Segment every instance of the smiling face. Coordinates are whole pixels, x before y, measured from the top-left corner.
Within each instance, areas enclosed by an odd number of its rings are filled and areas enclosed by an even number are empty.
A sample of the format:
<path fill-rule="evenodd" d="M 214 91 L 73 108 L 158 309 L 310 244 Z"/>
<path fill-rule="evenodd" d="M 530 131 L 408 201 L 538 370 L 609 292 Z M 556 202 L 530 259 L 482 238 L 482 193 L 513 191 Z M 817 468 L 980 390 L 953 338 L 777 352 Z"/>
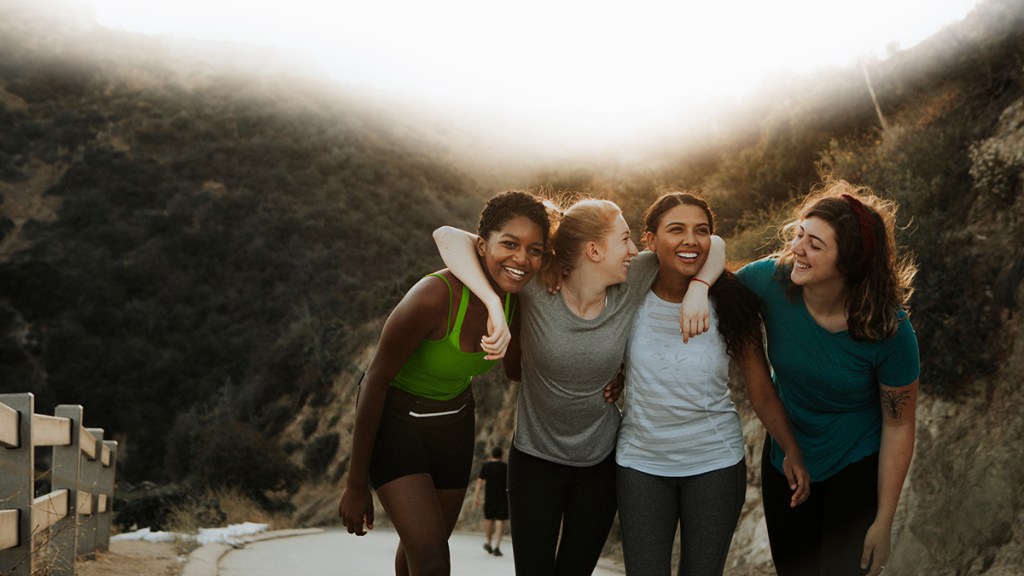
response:
<path fill-rule="evenodd" d="M 811 217 L 802 221 L 796 229 L 796 234 L 790 246 L 793 256 L 793 267 L 790 278 L 794 284 L 800 286 L 814 286 L 838 282 L 845 283 L 846 279 L 837 266 L 839 252 L 834 228 L 824 220 L 817 217 Z"/>
<path fill-rule="evenodd" d="M 486 239 L 478 238 L 478 250 L 492 285 L 501 293 L 508 292 L 517 293 L 539 271 L 544 248 L 544 237 L 540 225 L 525 216 L 515 216 Z"/>
<path fill-rule="evenodd" d="M 681 203 L 661 215 L 655 233 L 648 232 L 646 236 L 646 245 L 658 254 L 660 274 L 675 274 L 689 278 L 695 276 L 707 260 L 711 244 L 711 226 L 706 212 L 699 206 Z"/>
<path fill-rule="evenodd" d="M 627 278 L 630 261 L 638 254 L 638 250 L 630 235 L 630 228 L 621 214 L 617 215 L 609 232 L 603 239 L 603 247 L 604 257 L 601 264 L 615 283 L 624 282 Z"/>

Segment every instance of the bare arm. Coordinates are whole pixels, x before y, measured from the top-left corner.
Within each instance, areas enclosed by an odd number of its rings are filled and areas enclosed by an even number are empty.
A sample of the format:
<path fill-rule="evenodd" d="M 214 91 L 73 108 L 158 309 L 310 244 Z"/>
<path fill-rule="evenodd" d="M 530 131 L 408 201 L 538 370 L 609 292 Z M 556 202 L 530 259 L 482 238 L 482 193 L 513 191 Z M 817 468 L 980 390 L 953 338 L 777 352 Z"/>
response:
<path fill-rule="evenodd" d="M 869 576 L 877 576 L 888 561 L 891 550 L 891 530 L 901 492 L 909 469 L 915 444 L 916 424 L 916 405 L 919 381 L 915 380 L 911 385 L 895 388 L 879 384 L 882 415 L 883 419 L 878 471 L 878 507 L 875 519 L 865 536 L 861 567 L 869 570 Z"/>
<path fill-rule="evenodd" d="M 750 343 L 744 348 L 738 360 L 748 391 L 750 402 L 756 414 L 771 436 L 781 447 L 785 455 L 783 466 L 792 493 L 790 506 L 794 507 L 805 501 L 810 494 L 810 478 L 802 458 L 802 453 L 791 430 L 785 408 L 772 383 L 763 346 L 759 343 Z"/>
<path fill-rule="evenodd" d="M 494 360 L 502 358 L 509 343 L 510 333 L 505 318 L 502 299 L 492 287 L 478 259 L 476 244 L 479 237 L 474 234 L 449 226 L 442 226 L 432 233 L 443 261 L 452 273 L 470 289 L 484 304 L 488 312 L 488 334 L 481 339 L 482 349 L 488 353 L 485 359 Z"/>
<path fill-rule="evenodd" d="M 481 487 L 484 483 L 484 480 L 481 478 L 477 478 L 475 483 L 473 495 L 473 509 L 479 508 L 480 502 L 480 491 Z"/>
<path fill-rule="evenodd" d="M 510 331 L 510 339 L 504 354 L 502 361 L 504 370 L 508 379 L 515 381 L 521 381 L 522 371 L 521 361 L 522 355 L 520 335 L 521 334 L 522 312 L 518 311 L 511 320 Z"/>
<path fill-rule="evenodd" d="M 711 247 L 705 263 L 691 282 L 684 297 L 680 312 L 680 326 L 684 342 L 688 342 L 689 338 L 706 332 L 709 328 L 710 317 L 708 292 L 724 271 L 726 262 L 725 241 L 717 235 L 711 235 Z"/>
<path fill-rule="evenodd" d="M 352 448 L 345 489 L 339 504 L 339 514 L 349 532 L 361 536 L 373 528 L 374 513 L 368 478 L 369 464 L 384 407 L 389 384 L 423 339 L 443 335 L 446 328 L 447 312 L 450 302 L 447 288 L 438 278 L 424 278 L 410 290 L 387 319 L 381 334 L 377 349 L 361 381 L 352 436 Z"/>

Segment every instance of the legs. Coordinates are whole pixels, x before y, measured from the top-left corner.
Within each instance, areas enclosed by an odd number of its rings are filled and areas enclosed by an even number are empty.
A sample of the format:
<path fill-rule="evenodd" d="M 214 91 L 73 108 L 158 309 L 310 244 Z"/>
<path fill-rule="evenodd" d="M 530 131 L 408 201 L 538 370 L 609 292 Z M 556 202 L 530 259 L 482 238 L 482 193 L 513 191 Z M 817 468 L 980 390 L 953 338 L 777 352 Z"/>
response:
<path fill-rule="evenodd" d="M 614 454 L 595 466 L 576 467 L 557 464 L 522 453 L 514 448 L 510 451 L 508 491 L 511 521 L 515 528 L 512 535 L 517 575 L 526 576 L 570 576 L 591 574 L 599 558 L 615 515 L 616 507 Z"/>
<path fill-rule="evenodd" d="M 508 492 L 510 521 L 514 527 L 512 537 L 516 574 L 520 576 L 554 576 L 557 545 L 562 516 L 563 492 L 562 482 L 552 474 L 560 466 L 523 453 L 514 447 L 510 450 L 509 459 Z"/>
<path fill-rule="evenodd" d="M 500 550 L 500 546 L 504 533 L 504 524 L 503 520 L 497 519 L 485 519 L 485 531 L 486 541 L 484 548 L 487 552 L 499 556 L 503 555 Z M 494 540 L 494 545 L 492 548 L 492 537 L 495 533 L 495 527 L 497 536 Z"/>
<path fill-rule="evenodd" d="M 681 552 L 678 572 L 680 576 L 719 576 L 723 574 L 730 546 L 745 499 L 746 483 L 746 465 L 743 460 L 733 466 L 690 477 L 681 478 L 679 503 Z"/>
<path fill-rule="evenodd" d="M 626 572 L 630 574 L 657 575 L 667 576 L 671 571 L 673 541 L 679 521 L 679 496 L 672 479 L 649 475 L 621 465 L 618 469 L 618 485 L 619 515 L 622 531 L 623 549 Z"/>
<path fill-rule="evenodd" d="M 496 529 L 495 550 L 499 550 L 503 538 L 504 532 L 504 520 L 495 520 Z"/>
<path fill-rule="evenodd" d="M 485 529 L 486 543 L 485 548 L 490 553 L 492 549 L 491 546 L 494 529 L 494 519 L 485 519 Z"/>
<path fill-rule="evenodd" d="M 596 566 L 613 523 L 617 508 L 614 452 L 598 465 L 573 470 L 573 480 L 566 494 L 562 533 L 559 545 L 556 572 L 557 576 L 590 576 Z"/>
<path fill-rule="evenodd" d="M 762 495 L 773 561 L 779 576 L 853 576 L 865 574 L 859 565 L 866 530 L 873 520 L 877 507 L 877 453 L 852 464 L 826 480 L 812 483 L 810 498 L 797 508 L 789 508 L 790 491 L 785 477 L 772 466 L 768 457 L 768 440 L 762 455 Z"/>
<path fill-rule="evenodd" d="M 690 477 L 659 477 L 623 467 L 618 467 L 620 514 L 623 533 L 624 555 L 627 573 L 668 576 L 671 572 L 673 540 L 678 526 L 680 530 L 681 553 L 678 574 L 687 576 L 722 575 L 733 535 L 744 502 L 746 485 L 746 466 L 742 460 L 733 466 Z"/>
<path fill-rule="evenodd" d="M 414 474 L 396 479 L 376 489 L 376 493 L 400 537 L 395 563 L 397 576 L 429 576 L 450 574 L 450 560 L 447 540 L 456 523 L 465 495 L 466 489 L 443 490 L 435 489 L 430 474 Z"/>

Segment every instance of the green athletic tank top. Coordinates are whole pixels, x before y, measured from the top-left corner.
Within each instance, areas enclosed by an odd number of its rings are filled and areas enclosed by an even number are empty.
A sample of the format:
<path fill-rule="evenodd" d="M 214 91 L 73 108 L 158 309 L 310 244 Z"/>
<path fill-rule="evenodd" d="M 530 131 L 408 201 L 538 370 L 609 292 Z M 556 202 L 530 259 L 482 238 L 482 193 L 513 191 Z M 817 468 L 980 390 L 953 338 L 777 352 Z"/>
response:
<path fill-rule="evenodd" d="M 395 376 L 390 385 L 407 392 L 430 399 L 445 400 L 456 397 L 469 386 L 473 377 L 488 372 L 497 361 L 484 360 L 485 353 L 481 352 L 470 353 L 461 351 L 460 340 L 461 329 L 470 297 L 470 290 L 464 285 L 455 323 L 445 337 L 439 340 L 424 339 Z M 510 294 L 506 294 L 505 307 L 506 322 L 514 315 L 513 301 Z M 444 280 L 449 289 L 450 297 L 452 292 L 449 280 L 438 274 L 430 274 Z M 449 311 L 446 326 L 451 326 L 451 305 Z"/>

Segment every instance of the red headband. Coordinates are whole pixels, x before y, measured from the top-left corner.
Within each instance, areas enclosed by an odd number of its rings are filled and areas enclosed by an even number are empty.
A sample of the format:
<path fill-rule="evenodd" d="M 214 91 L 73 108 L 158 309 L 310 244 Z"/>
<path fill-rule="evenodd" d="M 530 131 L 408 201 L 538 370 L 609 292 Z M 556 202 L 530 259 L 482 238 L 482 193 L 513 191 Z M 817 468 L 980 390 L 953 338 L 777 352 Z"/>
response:
<path fill-rule="evenodd" d="M 860 267 L 864 268 L 874 255 L 875 249 L 875 236 L 872 232 L 870 222 L 870 217 L 867 210 L 859 200 L 848 194 L 841 195 L 850 205 L 857 217 L 862 238 L 863 255 Z"/>

